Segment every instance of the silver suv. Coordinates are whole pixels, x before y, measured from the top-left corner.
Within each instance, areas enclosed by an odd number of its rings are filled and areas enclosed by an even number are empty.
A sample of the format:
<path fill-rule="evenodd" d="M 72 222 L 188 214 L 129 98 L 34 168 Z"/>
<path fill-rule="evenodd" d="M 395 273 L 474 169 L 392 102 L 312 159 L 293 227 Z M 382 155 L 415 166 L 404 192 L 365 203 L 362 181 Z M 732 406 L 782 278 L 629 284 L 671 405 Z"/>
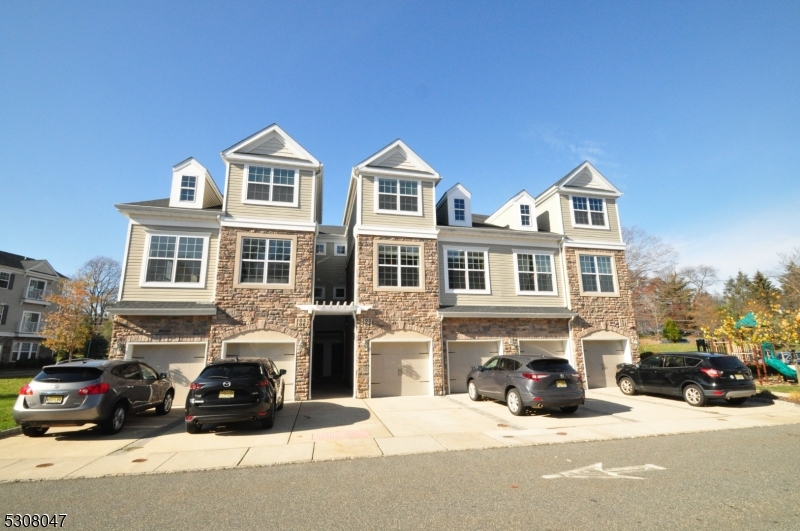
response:
<path fill-rule="evenodd" d="M 84 360 L 47 366 L 28 384 L 22 387 L 13 410 L 13 418 L 27 437 L 43 436 L 51 426 L 79 426 L 90 423 L 97 424 L 105 434 L 116 434 L 121 430 L 129 413 L 135 413 L 155 407 L 158 415 L 167 414 L 171 409 L 174 396 L 174 384 L 166 374 L 157 374 L 153 368 L 141 362 L 128 360 Z"/>

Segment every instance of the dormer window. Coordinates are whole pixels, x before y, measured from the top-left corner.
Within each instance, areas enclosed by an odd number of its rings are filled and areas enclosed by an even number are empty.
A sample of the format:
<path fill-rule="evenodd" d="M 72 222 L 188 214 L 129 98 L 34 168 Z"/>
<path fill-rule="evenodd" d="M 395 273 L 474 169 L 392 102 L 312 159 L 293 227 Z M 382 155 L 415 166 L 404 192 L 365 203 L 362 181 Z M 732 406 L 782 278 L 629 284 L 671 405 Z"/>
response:
<path fill-rule="evenodd" d="M 520 220 L 521 226 L 526 227 L 531 227 L 531 216 L 530 205 L 524 205 L 520 205 Z"/>
<path fill-rule="evenodd" d="M 245 200 L 250 202 L 288 204 L 296 204 L 296 181 L 295 169 L 284 169 L 256 166 L 248 166 L 246 191 Z"/>
<path fill-rule="evenodd" d="M 185 202 L 194 202 L 195 200 L 197 179 L 195 176 L 182 176 L 181 180 L 180 197 L 180 201 Z"/>
<path fill-rule="evenodd" d="M 454 213 L 454 219 L 457 221 L 465 221 L 465 215 L 466 211 L 465 200 L 456 198 L 453 203 Z"/>
<path fill-rule="evenodd" d="M 574 222 L 576 226 L 602 227 L 603 228 L 607 227 L 605 213 L 604 200 L 600 198 L 580 197 L 572 196 L 572 204 L 574 215 Z"/>
<path fill-rule="evenodd" d="M 417 213 L 419 212 L 419 194 L 420 186 L 418 181 L 378 178 L 378 211 Z"/>

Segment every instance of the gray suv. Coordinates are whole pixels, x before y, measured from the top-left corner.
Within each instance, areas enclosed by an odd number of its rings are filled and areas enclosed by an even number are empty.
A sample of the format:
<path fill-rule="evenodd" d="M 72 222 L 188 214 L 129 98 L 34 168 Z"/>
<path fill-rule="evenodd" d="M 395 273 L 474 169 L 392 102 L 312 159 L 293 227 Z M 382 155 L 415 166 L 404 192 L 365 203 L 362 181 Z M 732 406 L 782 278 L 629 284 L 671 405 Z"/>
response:
<path fill-rule="evenodd" d="M 13 417 L 26 436 L 35 437 L 44 435 L 49 427 L 64 426 L 79 426 L 89 423 L 97 424 L 105 434 L 117 434 L 122 428 L 128 414 L 155 408 L 158 415 L 167 414 L 171 409 L 174 396 L 174 384 L 166 374 L 157 374 L 153 368 L 141 362 L 128 360 L 84 360 L 47 366 L 28 384 L 22 387 L 13 410 Z"/>

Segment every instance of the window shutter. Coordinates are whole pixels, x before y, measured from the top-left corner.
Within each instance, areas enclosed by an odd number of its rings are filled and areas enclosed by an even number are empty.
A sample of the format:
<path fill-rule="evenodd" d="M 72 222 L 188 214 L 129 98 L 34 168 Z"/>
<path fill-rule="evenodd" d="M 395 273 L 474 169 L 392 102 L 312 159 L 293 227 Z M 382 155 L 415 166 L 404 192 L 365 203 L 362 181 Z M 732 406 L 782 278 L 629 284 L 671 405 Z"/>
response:
<path fill-rule="evenodd" d="M 8 287 L 9 290 L 13 289 L 14 280 L 15 278 L 15 274 L 12 273 L 10 276 Z"/>
<path fill-rule="evenodd" d="M 0 305 L 0 325 L 5 325 L 6 323 L 8 311 L 9 306 L 5 305 Z"/>

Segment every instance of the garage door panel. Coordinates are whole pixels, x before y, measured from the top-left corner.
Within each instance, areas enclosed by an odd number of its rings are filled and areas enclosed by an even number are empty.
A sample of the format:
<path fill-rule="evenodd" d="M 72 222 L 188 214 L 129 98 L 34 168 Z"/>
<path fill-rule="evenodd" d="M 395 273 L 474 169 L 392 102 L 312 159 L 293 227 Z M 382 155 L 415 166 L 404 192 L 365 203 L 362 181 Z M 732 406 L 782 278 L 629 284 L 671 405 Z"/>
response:
<path fill-rule="evenodd" d="M 484 342 L 472 341 L 448 341 L 449 393 L 462 393 L 467 392 L 466 382 L 466 378 L 472 368 L 486 363 L 490 358 L 499 354 L 499 342 L 495 341 Z"/>
<path fill-rule="evenodd" d="M 181 405 L 185 403 L 189 385 L 195 380 L 205 366 L 205 354 L 206 346 L 202 344 L 179 344 L 175 345 L 133 345 L 132 358 L 146 363 L 155 369 L 157 373 L 166 373 L 173 379 L 175 392 L 174 402 Z"/>
<path fill-rule="evenodd" d="M 595 341 L 584 341 L 584 354 L 587 377 L 587 383 L 589 388 L 613 387 L 616 386 L 616 365 L 624 362 L 625 341 L 603 340 L 597 340 Z"/>
<path fill-rule="evenodd" d="M 565 358 L 566 354 L 565 350 L 566 346 L 566 340 L 520 340 L 520 353 L 524 355 L 531 355 L 535 356 L 540 355 L 548 355 Z"/>
<path fill-rule="evenodd" d="M 373 342 L 372 346 L 371 365 L 371 397 L 426 395 L 430 393 L 429 343 L 416 342 L 412 343 Z"/>
<path fill-rule="evenodd" d="M 279 369 L 287 370 L 284 376 L 285 396 L 286 401 L 292 401 L 295 397 L 295 370 L 296 364 L 294 343 L 245 343 L 231 342 L 226 344 L 226 357 L 231 356 L 237 356 L 241 358 L 251 357 L 255 358 L 264 357 L 271 359 Z"/>

